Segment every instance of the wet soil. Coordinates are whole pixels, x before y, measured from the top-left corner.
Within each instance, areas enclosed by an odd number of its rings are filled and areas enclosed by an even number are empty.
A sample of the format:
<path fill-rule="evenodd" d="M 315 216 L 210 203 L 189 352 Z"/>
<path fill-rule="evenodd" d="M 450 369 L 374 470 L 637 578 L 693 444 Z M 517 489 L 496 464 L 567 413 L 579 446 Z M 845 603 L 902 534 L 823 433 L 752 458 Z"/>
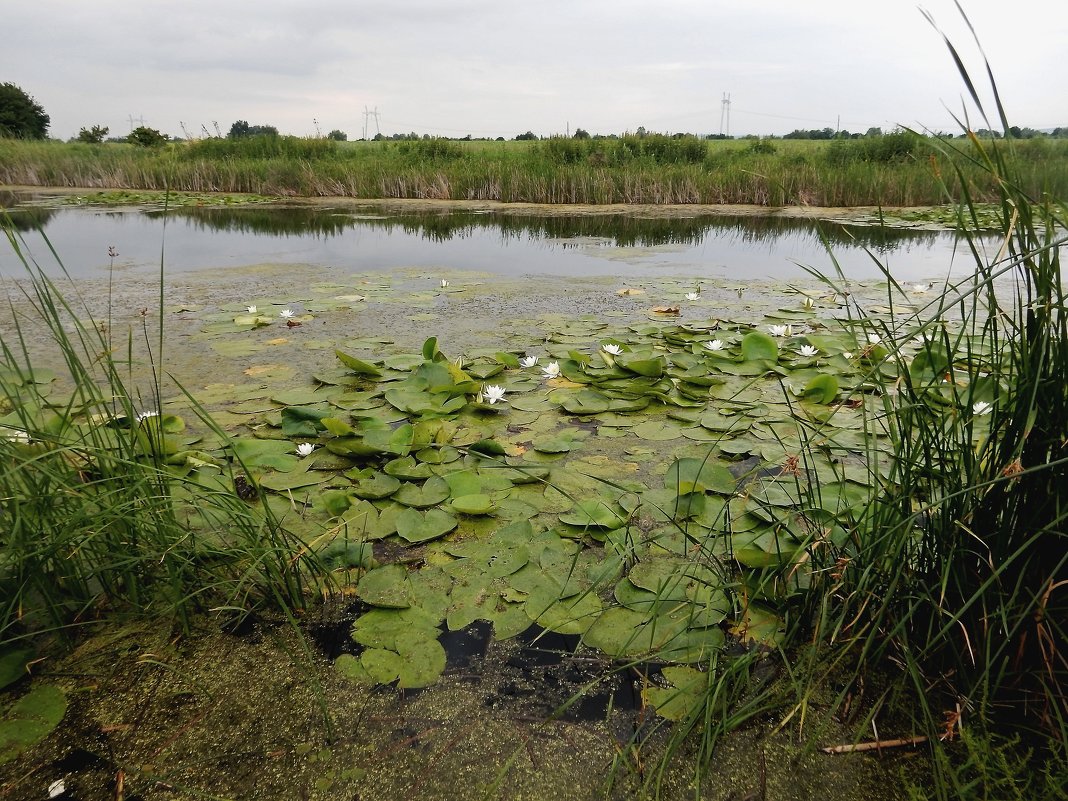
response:
<path fill-rule="evenodd" d="M 453 648 L 448 669 L 439 684 L 422 691 L 369 690 L 345 680 L 333 670 L 328 656 L 344 639 L 345 608 L 327 607 L 302 625 L 303 641 L 284 623 L 258 620 L 240 633 L 225 633 L 206 620 L 192 635 L 178 638 L 152 625 L 112 626 L 80 643 L 69 655 L 40 662 L 36 673 L 66 688 L 70 704 L 64 723 L 46 741 L 0 769 L 0 799 L 42 799 L 52 781 L 65 778 L 68 799 L 380 799 L 384 801 L 423 799 L 634 799 L 652 797 L 658 779 L 662 798 L 896 799 L 901 766 L 917 762 L 915 754 L 825 756 L 798 742 L 795 727 L 773 734 L 778 717 L 759 718 L 723 740 L 708 764 L 700 765 L 695 736 L 658 776 L 657 759 L 668 733 L 640 703 L 640 684 L 658 677 L 607 664 L 563 638 L 538 639 L 533 633 L 513 641 Z M 820 734 L 821 744 L 851 739 L 837 726 Z M 704 778 L 698 791 L 692 780 L 698 765 Z M 645 743 L 640 753 L 632 745 L 639 737 Z"/>

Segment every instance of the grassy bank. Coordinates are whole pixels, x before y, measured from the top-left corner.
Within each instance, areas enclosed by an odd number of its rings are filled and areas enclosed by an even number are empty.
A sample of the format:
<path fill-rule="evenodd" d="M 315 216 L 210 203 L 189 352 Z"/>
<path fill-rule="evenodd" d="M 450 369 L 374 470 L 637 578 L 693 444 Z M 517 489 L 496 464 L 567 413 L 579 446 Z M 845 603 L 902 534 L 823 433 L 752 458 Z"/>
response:
<path fill-rule="evenodd" d="M 710 141 L 652 136 L 589 140 L 557 139 L 533 142 L 459 142 L 440 140 L 341 143 L 286 137 L 254 137 L 243 140 L 209 139 L 152 149 L 123 144 L 90 145 L 71 143 L 0 140 L 0 184 L 17 185 L 265 194 L 280 196 L 489 200 L 508 202 L 609 204 L 725 204 L 843 206 L 920 206 L 944 202 L 944 183 L 955 196 L 963 179 L 969 182 L 976 201 L 996 201 L 997 186 L 982 169 L 966 167 L 962 176 L 947 168 L 932 140 L 903 132 L 855 140 L 813 141 Z M 1006 143 L 1006 157 L 1019 177 L 1021 188 L 1034 197 L 1068 195 L 1068 140 L 1033 140 Z"/>

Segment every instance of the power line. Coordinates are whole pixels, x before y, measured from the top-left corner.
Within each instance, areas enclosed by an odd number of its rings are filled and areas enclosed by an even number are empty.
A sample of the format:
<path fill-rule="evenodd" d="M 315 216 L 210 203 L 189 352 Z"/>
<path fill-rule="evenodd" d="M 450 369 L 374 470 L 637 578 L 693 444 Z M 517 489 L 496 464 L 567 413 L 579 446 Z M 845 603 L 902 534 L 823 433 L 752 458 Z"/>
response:
<path fill-rule="evenodd" d="M 366 105 L 364 111 L 363 139 L 366 140 L 368 137 L 368 124 L 369 118 L 373 116 L 375 120 L 375 125 L 377 134 L 381 134 L 379 119 L 379 113 L 376 106 L 373 111 L 368 110 Z"/>

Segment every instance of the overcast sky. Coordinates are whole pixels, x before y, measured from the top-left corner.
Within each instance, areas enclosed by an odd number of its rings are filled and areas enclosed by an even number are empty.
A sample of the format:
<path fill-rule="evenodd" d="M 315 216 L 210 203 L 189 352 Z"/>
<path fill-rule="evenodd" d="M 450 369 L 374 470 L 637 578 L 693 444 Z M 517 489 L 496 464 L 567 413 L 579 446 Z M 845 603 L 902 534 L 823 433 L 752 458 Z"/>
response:
<path fill-rule="evenodd" d="M 0 56 L 0 82 L 16 83 L 33 96 L 51 117 L 51 136 L 65 139 L 92 125 L 105 125 L 117 136 L 142 123 L 174 136 L 201 136 L 217 123 L 224 135 L 239 118 L 301 136 L 341 129 L 353 140 L 368 131 L 511 138 L 529 129 L 542 136 L 585 128 L 592 133 L 636 131 L 717 133 L 728 126 L 722 99 L 730 95 L 730 134 L 784 134 L 797 128 L 839 127 L 854 131 L 903 125 L 955 132 L 951 112 L 961 114 L 964 86 L 938 33 L 910 0 L 378 0 L 187 0 L 165 3 L 148 0 L 7 0 L 2 7 L 5 34 Z M 1065 0 L 962 0 L 992 65 L 1012 124 L 1040 129 L 1068 125 L 1068 94 L 1063 84 L 1068 28 Z M 926 0 L 922 5 L 961 51 L 977 81 L 983 68 L 973 41 L 952 0 Z"/>

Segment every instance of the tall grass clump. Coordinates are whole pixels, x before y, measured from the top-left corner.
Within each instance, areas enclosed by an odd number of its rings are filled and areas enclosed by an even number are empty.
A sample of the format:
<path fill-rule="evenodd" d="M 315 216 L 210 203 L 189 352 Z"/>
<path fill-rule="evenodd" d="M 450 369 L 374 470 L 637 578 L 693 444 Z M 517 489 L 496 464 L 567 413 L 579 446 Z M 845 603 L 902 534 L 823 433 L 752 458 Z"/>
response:
<path fill-rule="evenodd" d="M 221 608 L 238 617 L 261 605 L 289 612 L 304 605 L 319 568 L 307 549 L 233 472 L 207 452 L 189 449 L 180 417 L 162 412 L 159 368 L 163 339 L 154 340 L 146 324 L 141 333 L 151 363 L 143 376 L 134 375 L 134 333 L 116 346 L 106 324 L 69 302 L 36 262 L 30 259 L 13 232 L 6 230 L 8 243 L 28 272 L 8 297 L 12 323 L 0 348 L 0 644 L 94 620 L 102 614 L 147 614 L 187 624 L 195 612 Z M 42 341 L 48 341 L 56 362 L 56 373 L 39 365 Z M 193 402 L 208 427 L 211 419 Z"/>
<path fill-rule="evenodd" d="M 314 160 L 334 158 L 338 153 L 338 144 L 333 140 L 290 136 L 259 135 L 239 138 L 207 138 L 190 142 L 174 151 L 184 160 L 249 160 L 278 159 Z"/>
<path fill-rule="evenodd" d="M 707 664 L 697 687 L 678 688 L 679 700 L 699 695 L 679 721 L 656 772 L 658 781 L 674 769 L 682 753 L 692 754 L 695 786 L 716 769 L 712 751 L 725 733 L 755 716 L 778 710 L 774 730 L 795 724 L 810 748 L 833 743 L 845 752 L 862 739 L 866 750 L 913 743 L 928 751 L 927 776 L 910 791 L 915 799 L 1065 798 L 1068 785 L 1068 317 L 1061 251 L 1068 242 L 1068 208 L 1060 196 L 1029 192 L 1011 139 L 980 139 L 962 119 L 966 139 L 929 139 L 945 200 L 957 207 L 967 270 L 954 264 L 954 278 L 935 296 L 924 286 L 904 287 L 884 265 L 887 297 L 870 315 L 860 301 L 846 300 L 847 320 L 861 346 L 855 357 L 866 369 L 845 407 L 865 410 L 865 452 L 843 449 L 841 460 L 863 459 L 870 491 L 839 529 L 827 522 L 814 465 L 828 448 L 817 418 L 797 410 L 799 503 L 796 512 L 806 538 L 775 568 L 739 580 L 735 595 L 774 608 L 781 619 L 780 637 L 763 640 L 770 668 L 755 649 Z M 992 248 L 979 216 L 978 197 L 988 200 L 993 187 L 999 211 L 1000 237 Z M 839 299 L 856 297 L 841 270 L 835 277 L 816 273 Z M 956 50 L 947 42 L 973 101 L 986 119 L 978 93 Z M 1003 130 L 1010 128 L 992 76 L 989 83 Z M 700 738 L 687 748 L 682 738 L 694 734 Z"/>
<path fill-rule="evenodd" d="M 872 721 L 889 706 L 915 709 L 914 724 L 933 743 L 934 797 L 989 797 L 973 777 L 982 753 L 1006 753 L 990 744 L 1015 732 L 1041 757 L 1064 766 L 1068 745 L 1068 318 L 1060 255 L 1068 229 L 1065 203 L 1049 195 L 1034 196 L 1021 187 L 1011 140 L 980 140 L 963 120 L 967 140 L 938 140 L 938 161 L 949 174 L 945 186 L 956 185 L 960 228 L 974 268 L 919 311 L 877 322 L 856 305 L 855 320 L 870 337 L 868 389 L 881 398 L 881 413 L 871 419 L 871 434 L 885 437 L 891 450 L 884 470 L 873 453 L 871 502 L 850 543 L 827 562 L 814 600 L 812 640 L 854 668 L 857 682 L 871 669 L 899 671 L 890 691 L 868 711 Z M 1002 239 L 993 250 L 981 237 L 971 175 L 978 171 L 997 190 Z M 908 293 L 886 267 L 889 306 L 901 308 Z M 985 120 L 979 95 L 955 48 L 947 41 L 974 103 Z M 990 84 L 1002 128 L 1010 128 L 992 76 Z M 950 743 L 964 730 L 972 739 L 963 752 Z M 1048 786 L 1068 779 L 1062 766 Z M 835 291 L 848 291 L 838 278 Z"/>

